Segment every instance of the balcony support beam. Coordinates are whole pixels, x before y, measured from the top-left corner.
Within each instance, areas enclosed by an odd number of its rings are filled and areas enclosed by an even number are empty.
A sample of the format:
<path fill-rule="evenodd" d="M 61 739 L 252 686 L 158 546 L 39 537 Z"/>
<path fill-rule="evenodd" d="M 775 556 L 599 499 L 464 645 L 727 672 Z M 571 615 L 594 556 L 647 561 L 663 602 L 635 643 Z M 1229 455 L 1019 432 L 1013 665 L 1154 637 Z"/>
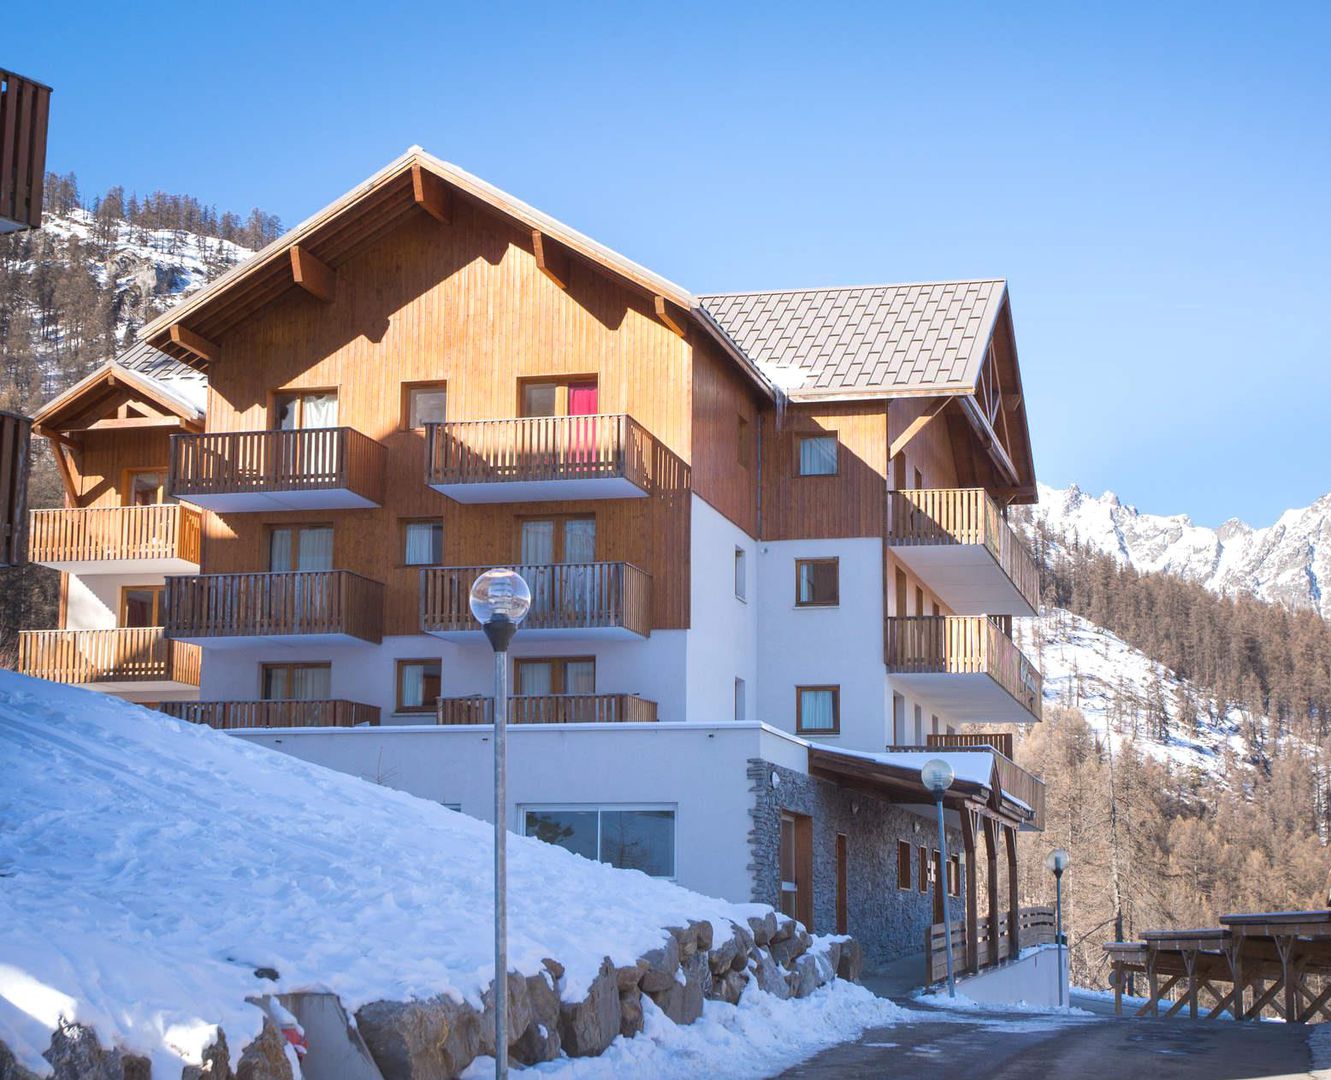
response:
<path fill-rule="evenodd" d="M 656 316 L 665 326 L 682 339 L 687 340 L 687 326 L 686 319 L 675 315 L 668 301 L 662 295 L 655 295 L 654 300 L 654 309 Z"/>
<path fill-rule="evenodd" d="M 922 413 L 917 417 L 891 442 L 888 454 L 889 460 L 904 451 L 907 446 L 946 406 L 950 399 L 945 397 L 938 399 Z"/>
<path fill-rule="evenodd" d="M 207 364 L 215 361 L 220 358 L 221 351 L 219 346 L 179 323 L 173 323 L 169 328 L 169 338 L 172 344 L 189 353 L 202 363 Z"/>
<path fill-rule="evenodd" d="M 561 250 L 538 230 L 532 230 L 532 246 L 538 269 L 560 289 L 567 292 L 569 277 L 569 260 L 566 253 Z"/>
<path fill-rule="evenodd" d="M 293 245 L 290 250 L 290 256 L 294 283 L 311 295 L 325 303 L 331 303 L 335 297 L 336 279 L 336 271 L 300 245 Z"/>

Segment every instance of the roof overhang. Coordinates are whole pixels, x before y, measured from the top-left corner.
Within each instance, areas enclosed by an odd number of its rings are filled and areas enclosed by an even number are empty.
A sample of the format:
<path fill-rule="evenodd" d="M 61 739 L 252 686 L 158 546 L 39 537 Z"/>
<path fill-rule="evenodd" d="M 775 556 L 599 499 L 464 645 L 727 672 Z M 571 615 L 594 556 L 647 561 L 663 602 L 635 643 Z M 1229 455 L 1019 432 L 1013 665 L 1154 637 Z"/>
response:
<path fill-rule="evenodd" d="M 83 433 L 134 428 L 162 428 L 192 431 L 203 430 L 204 415 L 198 408 L 159 381 L 111 362 L 101 367 L 48 402 L 34 417 L 34 432 L 66 445 Z M 140 416 L 116 418 L 115 413 L 125 404 L 132 404 Z"/>

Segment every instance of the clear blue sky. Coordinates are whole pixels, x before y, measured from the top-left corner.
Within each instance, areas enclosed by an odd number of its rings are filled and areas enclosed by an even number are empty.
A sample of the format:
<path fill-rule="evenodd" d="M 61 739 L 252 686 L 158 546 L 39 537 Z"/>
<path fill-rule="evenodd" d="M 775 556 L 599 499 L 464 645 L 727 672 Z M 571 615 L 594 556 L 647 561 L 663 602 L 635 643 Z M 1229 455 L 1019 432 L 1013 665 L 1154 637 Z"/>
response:
<path fill-rule="evenodd" d="M 1331 4 L 925 4 L 581 5 L 562 3 L 91 4 L 12 4 L 0 63 L 54 85 L 50 167 L 76 173 L 88 194 L 111 185 L 191 193 L 226 210 L 262 206 L 294 224 L 415 142 L 488 179 L 697 292 L 997 275 L 1009 279 L 1040 478 L 1114 491 L 1150 512 L 1181 512 L 1213 525 L 1234 514 L 1260 524 L 1331 489 L 1326 418 L 1331 398 Z"/>

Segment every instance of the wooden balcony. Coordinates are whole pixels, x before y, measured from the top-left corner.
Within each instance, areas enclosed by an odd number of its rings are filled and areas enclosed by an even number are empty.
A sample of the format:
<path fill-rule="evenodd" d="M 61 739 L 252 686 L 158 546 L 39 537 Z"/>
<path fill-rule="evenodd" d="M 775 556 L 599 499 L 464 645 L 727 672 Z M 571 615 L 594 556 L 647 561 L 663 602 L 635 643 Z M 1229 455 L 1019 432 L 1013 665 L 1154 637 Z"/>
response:
<path fill-rule="evenodd" d="M 383 499 L 385 452 L 383 445 L 350 427 L 286 430 L 213 432 L 172 436 L 169 487 L 174 496 L 219 513 L 300 510 L 359 509 L 380 506 Z"/>
<path fill-rule="evenodd" d="M 348 700 L 330 700 L 212 701 L 163 703 L 161 711 L 182 720 L 215 728 L 227 730 L 302 727 L 340 727 L 377 726 L 380 722 L 380 711 L 378 707 Z"/>
<path fill-rule="evenodd" d="M 46 167 L 46 148 L 51 88 L 6 70 L 0 70 L 0 234 L 41 227 L 43 186 Z"/>
<path fill-rule="evenodd" d="M 236 647 L 259 643 L 304 644 L 352 644 L 382 641 L 384 598 L 383 585 L 346 570 L 273 573 L 232 573 L 167 578 L 164 603 L 166 630 L 171 638 L 219 647 Z"/>
<path fill-rule="evenodd" d="M 191 691 L 199 686 L 201 655 L 197 646 L 168 640 L 162 628 L 116 628 L 112 629 L 21 631 L 19 637 L 19 672 L 39 678 L 108 691 L 138 693 Z"/>
<path fill-rule="evenodd" d="M 459 503 L 487 503 L 644 497 L 649 489 L 652 438 L 632 417 L 621 415 L 556 416 L 451 422 L 427 425 L 426 483 Z"/>
<path fill-rule="evenodd" d="M 649 636 L 651 625 L 651 576 L 629 563 L 600 562 L 511 566 L 527 581 L 532 593 L 532 604 L 521 630 L 523 636 L 630 639 Z M 469 591 L 477 577 L 491 567 L 430 567 L 421 571 L 422 631 L 447 639 L 468 640 L 482 633 L 469 609 Z"/>
<path fill-rule="evenodd" d="M 1039 612 L 1039 576 L 1036 564 L 994 500 L 984 489 L 926 489 L 889 492 L 887 542 L 897 558 L 911 569 L 958 615 L 978 614 L 1032 616 Z"/>
<path fill-rule="evenodd" d="M 656 722 L 658 703 L 629 694 L 559 694 L 555 695 L 516 695 L 510 697 L 509 724 L 633 723 Z M 478 696 L 439 698 L 436 721 L 442 725 L 480 725 L 493 723 L 494 698 Z"/>
<path fill-rule="evenodd" d="M 964 723 L 1025 723 L 1042 718 L 1042 681 L 1039 671 L 989 618 L 972 616 L 921 616 L 886 618 L 885 661 L 893 685 L 916 692 L 950 719 Z"/>
<path fill-rule="evenodd" d="M 132 572 L 174 574 L 197 572 L 200 563 L 201 513 L 197 509 L 177 504 L 37 510 L 29 518 L 29 556 L 31 561 L 59 570 L 82 575 Z"/>

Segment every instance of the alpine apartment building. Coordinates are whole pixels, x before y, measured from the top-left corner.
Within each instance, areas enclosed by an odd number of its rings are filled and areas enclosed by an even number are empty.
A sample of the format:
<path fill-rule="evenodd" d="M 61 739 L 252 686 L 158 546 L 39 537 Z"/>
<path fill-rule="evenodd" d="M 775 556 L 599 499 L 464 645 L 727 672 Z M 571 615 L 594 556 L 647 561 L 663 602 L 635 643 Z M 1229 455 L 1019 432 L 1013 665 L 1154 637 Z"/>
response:
<path fill-rule="evenodd" d="M 1040 673 L 1011 640 L 1012 620 L 1036 613 L 1037 571 L 1005 519 L 1009 505 L 1034 502 L 1036 489 L 1007 286 L 991 280 L 696 296 L 457 168 L 415 149 L 144 329 L 131 350 L 44 406 L 35 423 L 59 462 L 68 504 L 30 515 L 30 559 L 62 571 L 61 627 L 22 634 L 20 668 L 31 675 L 94 687 L 485 817 L 490 813 L 491 652 L 466 603 L 474 577 L 493 565 L 515 566 L 532 586 L 533 609 L 514 642 L 509 787 L 517 830 L 730 899 L 776 902 L 821 932 L 849 931 L 867 945 L 871 963 L 918 950 L 937 911 L 935 880 L 963 900 L 969 965 L 998 956 L 1000 928 L 1018 926 L 1015 831 L 1043 827 L 1043 785 L 1012 762 L 1013 729 L 1041 719 Z M 957 857 L 942 865 L 918 765 L 942 754 L 958 776 L 945 801 Z"/>

